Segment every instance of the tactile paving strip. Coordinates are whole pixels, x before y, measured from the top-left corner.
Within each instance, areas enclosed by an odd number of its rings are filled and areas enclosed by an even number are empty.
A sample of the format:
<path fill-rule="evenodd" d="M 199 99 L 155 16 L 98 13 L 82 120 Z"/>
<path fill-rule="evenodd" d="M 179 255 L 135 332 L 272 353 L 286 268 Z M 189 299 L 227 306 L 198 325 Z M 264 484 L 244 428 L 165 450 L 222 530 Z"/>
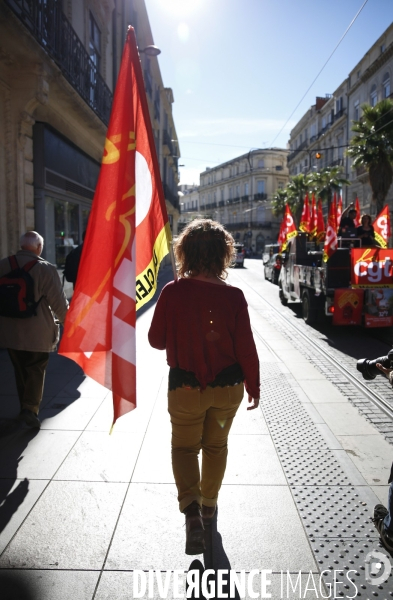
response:
<path fill-rule="evenodd" d="M 362 539 L 340 540 L 329 538 L 329 539 L 312 541 L 311 545 L 321 571 L 326 571 L 322 576 L 332 593 L 331 598 L 363 598 L 368 600 L 375 598 L 386 600 L 393 598 L 393 572 L 389 572 L 392 560 L 381 545 L 374 539 L 366 540 Z M 333 594 L 333 585 L 334 581 L 342 583 L 336 583 L 336 594 Z M 375 574 L 372 568 L 373 562 L 375 566 Z"/>
<path fill-rule="evenodd" d="M 293 423 L 295 422 L 285 423 L 269 423 L 270 432 L 274 438 L 275 445 L 281 447 L 290 447 L 292 450 L 296 448 L 303 449 L 328 449 L 327 443 L 323 439 L 320 433 L 312 422 L 301 422 Z M 299 436 L 299 429 L 301 432 L 301 436 Z"/>
<path fill-rule="evenodd" d="M 347 538 L 379 538 L 378 533 L 370 519 L 370 506 L 360 498 L 361 490 L 353 486 L 323 486 L 310 488 L 292 487 L 293 495 L 299 511 L 304 521 L 306 530 L 310 538 L 330 537 Z"/>
<path fill-rule="evenodd" d="M 268 401 L 272 401 L 282 403 L 293 403 L 294 399 L 294 393 L 293 389 L 282 381 L 282 376 L 280 379 L 264 380 L 261 376 L 261 399 L 263 402 Z"/>
<path fill-rule="evenodd" d="M 271 401 L 272 402 L 264 402 L 264 413 L 265 417 L 268 422 L 275 422 L 286 423 L 290 422 L 303 423 L 308 423 L 313 424 L 313 422 L 300 403 L 296 402 L 288 403 L 279 403 Z"/>
<path fill-rule="evenodd" d="M 350 481 L 331 450 L 299 449 L 277 447 L 278 453 L 288 480 L 291 486 L 306 485 L 349 485 L 353 482 Z"/>
<path fill-rule="evenodd" d="M 333 451 L 328 448 L 325 440 L 297 397 L 291 376 L 282 373 L 279 378 L 275 377 L 270 380 L 262 378 L 262 409 L 301 517 L 325 585 L 325 597 L 341 599 L 352 597 L 368 599 L 375 598 L 386 600 L 393 598 L 393 573 L 389 575 L 390 557 L 380 543 L 378 533 L 370 519 L 373 507 L 367 494 L 368 488 L 354 487 L 360 475 L 353 466 L 353 476 L 347 464 L 344 469 Z M 271 365 L 262 369 L 266 377 Z M 377 565 L 373 574 L 371 565 Z"/>

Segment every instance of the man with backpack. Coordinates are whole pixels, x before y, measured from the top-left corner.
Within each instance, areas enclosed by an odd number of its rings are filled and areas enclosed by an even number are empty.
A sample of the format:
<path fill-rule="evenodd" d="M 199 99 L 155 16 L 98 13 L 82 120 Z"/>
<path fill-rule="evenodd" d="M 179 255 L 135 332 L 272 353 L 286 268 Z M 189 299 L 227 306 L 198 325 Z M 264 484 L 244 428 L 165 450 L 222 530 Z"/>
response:
<path fill-rule="evenodd" d="M 30 427 L 40 428 L 38 413 L 43 393 L 45 374 L 50 352 L 55 351 L 59 337 L 59 324 L 55 320 L 55 315 L 62 324 L 69 308 L 56 267 L 41 258 L 44 240 L 37 232 L 29 231 L 20 237 L 21 250 L 14 256 L 5 258 L 0 261 L 0 347 L 7 348 L 14 369 L 20 405 L 19 419 Z"/>

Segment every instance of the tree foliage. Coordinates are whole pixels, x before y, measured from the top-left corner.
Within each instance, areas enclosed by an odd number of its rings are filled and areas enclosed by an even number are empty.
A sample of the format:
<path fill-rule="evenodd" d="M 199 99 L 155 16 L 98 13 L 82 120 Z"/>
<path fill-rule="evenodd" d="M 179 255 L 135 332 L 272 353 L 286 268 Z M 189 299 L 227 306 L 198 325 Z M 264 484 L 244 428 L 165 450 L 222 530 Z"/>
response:
<path fill-rule="evenodd" d="M 342 177 L 342 169 L 339 167 L 327 167 L 317 172 L 313 172 L 306 175 L 300 174 L 291 177 L 287 187 L 283 190 L 279 190 L 273 198 L 272 211 L 275 216 L 283 216 L 286 202 L 288 203 L 297 225 L 299 225 L 303 208 L 304 200 L 307 193 L 310 197 L 313 192 L 316 197 L 328 202 L 329 206 L 334 193 L 339 191 L 343 185 L 349 185 L 349 181 Z"/>
<path fill-rule="evenodd" d="M 353 160 L 352 167 L 356 169 L 362 167 L 367 170 L 372 193 L 372 198 L 376 205 L 376 212 L 379 213 L 383 207 L 393 179 L 393 102 L 387 99 L 381 101 L 373 107 L 367 104 L 361 105 L 362 113 L 361 119 L 353 122 L 352 130 L 355 134 L 350 141 L 350 146 L 347 153 Z"/>

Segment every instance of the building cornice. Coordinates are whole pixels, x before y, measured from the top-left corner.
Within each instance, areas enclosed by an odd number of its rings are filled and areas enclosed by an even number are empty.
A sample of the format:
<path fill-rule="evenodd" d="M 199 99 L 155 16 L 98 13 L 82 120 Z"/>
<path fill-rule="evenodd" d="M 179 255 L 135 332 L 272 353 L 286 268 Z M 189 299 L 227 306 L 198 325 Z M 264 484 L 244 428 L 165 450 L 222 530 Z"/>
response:
<path fill-rule="evenodd" d="M 353 86 L 349 89 L 348 96 L 352 94 L 359 88 L 361 84 L 366 83 L 393 55 L 393 41 L 384 52 L 370 65 Z"/>

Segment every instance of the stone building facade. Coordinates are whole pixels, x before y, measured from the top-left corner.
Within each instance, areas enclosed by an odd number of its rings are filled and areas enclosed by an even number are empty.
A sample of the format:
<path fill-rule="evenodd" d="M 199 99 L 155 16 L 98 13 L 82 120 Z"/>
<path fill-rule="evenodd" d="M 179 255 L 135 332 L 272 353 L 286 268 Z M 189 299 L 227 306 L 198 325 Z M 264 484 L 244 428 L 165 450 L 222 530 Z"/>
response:
<path fill-rule="evenodd" d="M 128 24 L 135 26 L 138 46 L 141 50 L 154 43 L 144 0 L 53 0 L 41 1 L 3 0 L 0 4 L 0 241 L 1 257 L 18 250 L 20 234 L 26 230 L 35 229 L 45 237 L 44 256 L 61 269 L 69 250 L 81 241 L 90 210 L 100 166 L 115 85 Z M 157 59 L 140 52 L 146 91 L 168 211 L 173 228 L 176 232 L 179 210 L 177 190 L 179 148 L 171 141 L 177 138 L 172 112 L 173 95 L 171 88 L 164 88 Z"/>
<path fill-rule="evenodd" d="M 330 166 L 342 166 L 343 174 L 352 184 L 343 188 L 344 207 L 358 196 L 361 210 L 375 216 L 376 208 L 371 202 L 371 189 L 369 185 L 367 173 L 363 170 L 353 170 L 351 166 L 352 161 L 346 154 L 346 149 L 353 134 L 351 130 L 352 122 L 359 119 L 361 115 L 361 105 L 365 103 L 374 105 L 382 99 L 391 97 L 391 79 L 393 71 L 393 23 L 386 30 L 332 94 L 316 98 L 316 102 L 303 116 L 291 131 L 289 143 L 290 151 L 288 158 L 289 172 L 291 176 Z M 393 209 L 393 189 L 391 188 L 387 198 L 388 205 Z"/>
<path fill-rule="evenodd" d="M 281 219 L 273 216 L 272 211 L 272 199 L 277 190 L 285 188 L 289 179 L 287 160 L 288 151 L 280 148 L 254 150 L 215 167 L 206 169 L 200 176 L 199 197 L 199 213 L 223 223 L 232 234 L 236 241 L 242 242 L 250 252 L 260 254 L 266 244 L 276 242 Z"/>

